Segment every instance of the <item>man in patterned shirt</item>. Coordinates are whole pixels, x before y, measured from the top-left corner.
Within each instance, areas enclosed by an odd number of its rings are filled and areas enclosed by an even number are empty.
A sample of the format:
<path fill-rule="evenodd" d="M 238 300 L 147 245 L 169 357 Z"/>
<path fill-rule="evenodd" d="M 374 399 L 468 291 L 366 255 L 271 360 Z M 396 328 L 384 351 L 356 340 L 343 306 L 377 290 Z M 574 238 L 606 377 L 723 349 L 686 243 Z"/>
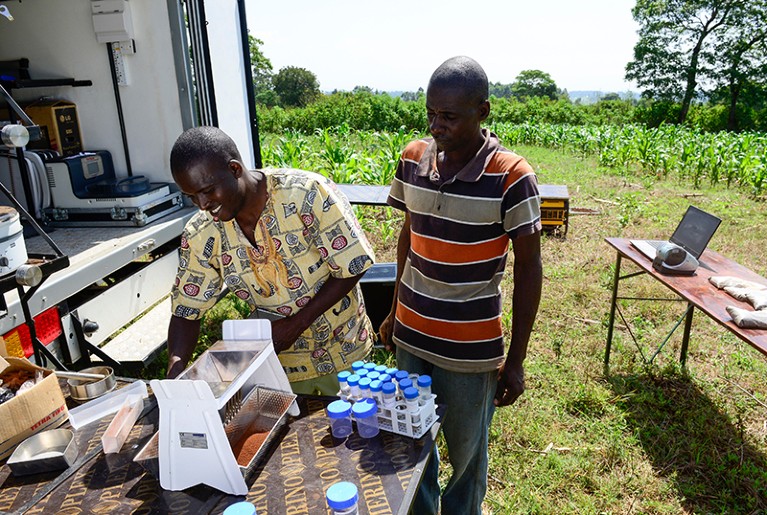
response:
<path fill-rule="evenodd" d="M 494 134 L 480 127 L 489 114 L 488 79 L 480 65 L 468 57 L 455 57 L 443 63 L 432 75 L 427 89 L 426 106 L 431 138 L 411 142 L 404 150 L 388 198 L 388 204 L 406 213 L 397 248 L 397 280 L 391 313 L 379 328 L 385 346 L 395 347 L 398 368 L 432 376 L 432 389 L 440 403 L 447 403 L 447 413 L 442 425 L 453 473 L 441 497 L 441 514 L 480 515 L 487 487 L 488 431 L 495 407 L 510 405 L 524 392 L 523 362 L 541 294 L 542 270 L 540 251 L 540 201 L 535 173 L 524 159 L 504 148 Z M 438 454 L 433 452 L 415 499 L 412 513 L 437 514 L 440 501 L 438 478 Z M 507 354 L 504 350 L 501 287 L 510 242 L 513 249 L 513 288 L 511 340 Z"/>
<path fill-rule="evenodd" d="M 372 347 L 373 333 L 364 305 L 358 281 L 374 260 L 374 254 L 347 200 L 331 181 L 316 173 L 297 170 L 247 170 L 234 143 L 220 128 L 198 127 L 185 131 L 174 144 L 170 159 L 171 170 L 178 187 L 201 209 L 188 223 L 182 236 L 178 274 L 171 294 L 173 311 L 168 334 L 169 365 L 168 377 L 175 377 L 184 370 L 196 345 L 203 314 L 214 305 L 224 285 L 253 309 L 258 308 L 283 317 L 272 322 L 273 344 L 295 393 L 335 394 L 337 390 L 336 372 L 350 367 L 352 362 L 366 357 Z"/>

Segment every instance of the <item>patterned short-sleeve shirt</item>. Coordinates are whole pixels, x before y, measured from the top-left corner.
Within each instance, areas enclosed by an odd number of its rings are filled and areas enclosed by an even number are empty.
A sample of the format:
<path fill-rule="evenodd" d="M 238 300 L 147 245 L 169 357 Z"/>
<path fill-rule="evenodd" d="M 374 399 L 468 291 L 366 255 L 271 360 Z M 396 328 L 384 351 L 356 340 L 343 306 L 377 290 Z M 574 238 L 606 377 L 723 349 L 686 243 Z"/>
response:
<path fill-rule="evenodd" d="M 173 315 L 196 321 L 214 305 L 224 285 L 253 309 L 259 309 L 286 316 L 294 314 L 309 302 L 329 277 L 348 278 L 364 273 L 374 263 L 374 254 L 347 200 L 331 181 L 318 174 L 299 170 L 262 170 L 266 179 L 268 200 L 255 230 L 255 247 L 248 241 L 235 221 L 215 221 L 206 211 L 200 211 L 188 223 L 182 236 L 178 274 L 171 294 Z M 360 287 L 356 287 L 320 317 L 303 333 L 292 347 L 280 353 L 279 358 L 291 382 L 315 378 L 348 368 L 352 362 L 365 357 L 372 347 L 373 333 L 365 309 Z"/>

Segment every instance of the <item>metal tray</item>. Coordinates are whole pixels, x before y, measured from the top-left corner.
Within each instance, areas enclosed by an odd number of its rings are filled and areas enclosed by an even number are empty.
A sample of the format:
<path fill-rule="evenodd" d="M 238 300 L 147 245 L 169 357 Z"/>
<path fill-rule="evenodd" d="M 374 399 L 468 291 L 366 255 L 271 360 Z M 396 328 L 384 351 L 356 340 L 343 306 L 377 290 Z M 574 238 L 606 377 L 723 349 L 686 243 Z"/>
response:
<path fill-rule="evenodd" d="M 73 432 L 68 429 L 54 429 L 34 434 L 18 445 L 8 460 L 7 464 L 15 476 L 27 475 L 65 469 L 70 467 L 77 459 L 78 451 Z"/>
<path fill-rule="evenodd" d="M 261 462 L 266 455 L 282 429 L 287 423 L 287 412 L 296 397 L 295 394 L 262 386 L 256 386 L 245 399 L 232 420 L 224 425 L 226 435 L 233 452 L 239 442 L 251 434 L 260 433 L 267 433 L 261 444 L 246 465 L 238 465 L 243 476 L 247 477 Z M 159 462 L 158 458 L 159 442 L 159 435 L 157 431 L 133 459 L 157 478 L 159 478 Z"/>

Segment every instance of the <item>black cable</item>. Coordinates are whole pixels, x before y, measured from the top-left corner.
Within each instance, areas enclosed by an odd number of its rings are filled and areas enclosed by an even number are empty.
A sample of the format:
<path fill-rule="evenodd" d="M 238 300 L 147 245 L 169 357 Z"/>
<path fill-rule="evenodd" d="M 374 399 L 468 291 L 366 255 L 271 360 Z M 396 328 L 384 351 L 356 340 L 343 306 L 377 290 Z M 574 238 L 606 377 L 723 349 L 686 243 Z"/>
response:
<path fill-rule="evenodd" d="M 132 169 L 126 131 L 124 118 L 116 71 L 115 68 L 115 62 L 111 43 L 106 43 L 107 50 L 116 103 L 117 110 L 121 134 L 125 157 L 127 172 L 128 176 L 132 176 Z"/>

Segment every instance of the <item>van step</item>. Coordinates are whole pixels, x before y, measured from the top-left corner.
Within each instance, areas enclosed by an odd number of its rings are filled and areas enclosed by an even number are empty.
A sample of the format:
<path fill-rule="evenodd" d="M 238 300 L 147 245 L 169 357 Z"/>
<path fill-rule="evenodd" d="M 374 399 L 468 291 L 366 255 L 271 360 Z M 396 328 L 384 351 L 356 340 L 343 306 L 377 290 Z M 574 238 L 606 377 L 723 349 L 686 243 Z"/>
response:
<path fill-rule="evenodd" d="M 101 348 L 107 355 L 119 362 L 126 368 L 145 367 L 158 356 L 165 346 L 167 339 L 168 326 L 171 316 L 171 304 L 170 297 L 166 297 L 164 300 L 149 310 L 139 319 L 103 346 Z M 98 357 L 94 355 L 92 359 L 96 361 Z"/>

